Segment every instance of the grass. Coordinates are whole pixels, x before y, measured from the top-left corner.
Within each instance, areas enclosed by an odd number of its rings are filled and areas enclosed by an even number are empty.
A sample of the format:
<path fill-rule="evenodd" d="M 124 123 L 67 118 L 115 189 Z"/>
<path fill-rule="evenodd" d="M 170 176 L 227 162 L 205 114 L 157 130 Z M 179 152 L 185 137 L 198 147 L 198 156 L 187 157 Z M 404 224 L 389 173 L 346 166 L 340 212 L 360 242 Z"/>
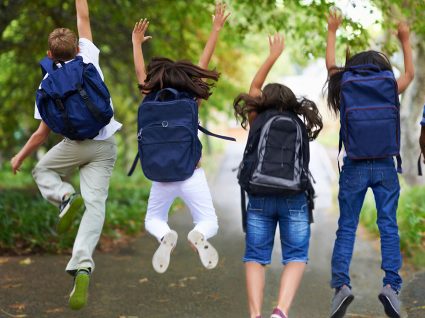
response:
<path fill-rule="evenodd" d="M 81 217 L 77 217 L 74 226 L 70 232 L 60 236 L 56 235 L 55 229 L 58 213 L 58 209 L 42 198 L 31 176 L 30 171 L 22 171 L 18 177 L 14 176 L 4 168 L 0 173 L 0 250 L 4 252 L 21 253 L 44 251 L 51 252 L 62 252 L 67 250 L 72 246 Z M 143 231 L 143 223 L 150 186 L 150 182 L 146 180 L 141 172 L 136 173 L 130 178 L 117 170 L 112 175 L 107 205 L 103 236 L 114 239 L 119 239 L 123 232 L 127 235 L 135 235 Z M 74 177 L 72 182 L 78 190 L 78 178 Z"/>
<path fill-rule="evenodd" d="M 403 185 L 398 207 L 397 216 L 399 231 L 401 248 L 402 252 L 407 260 L 417 267 L 421 268 L 425 268 L 425 186 L 420 186 L 408 187 L 407 185 Z M 372 194 L 369 192 L 366 198 L 364 206 L 361 215 L 361 221 L 371 233 L 379 237 L 379 231 L 376 222 L 376 210 Z"/>

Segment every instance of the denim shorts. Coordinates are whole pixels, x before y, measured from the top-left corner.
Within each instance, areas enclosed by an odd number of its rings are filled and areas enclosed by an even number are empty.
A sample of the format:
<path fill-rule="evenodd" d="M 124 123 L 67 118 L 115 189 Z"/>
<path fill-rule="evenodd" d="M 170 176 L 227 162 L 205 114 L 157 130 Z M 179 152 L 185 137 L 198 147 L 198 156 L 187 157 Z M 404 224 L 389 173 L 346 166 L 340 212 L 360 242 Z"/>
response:
<path fill-rule="evenodd" d="M 307 263 L 310 234 L 310 226 L 306 194 L 303 193 L 290 196 L 250 196 L 247 211 L 246 246 L 243 262 L 256 262 L 265 265 L 271 263 L 271 258 L 277 224 L 279 224 L 282 253 L 282 263 L 286 264 L 290 262 L 303 262 Z"/>

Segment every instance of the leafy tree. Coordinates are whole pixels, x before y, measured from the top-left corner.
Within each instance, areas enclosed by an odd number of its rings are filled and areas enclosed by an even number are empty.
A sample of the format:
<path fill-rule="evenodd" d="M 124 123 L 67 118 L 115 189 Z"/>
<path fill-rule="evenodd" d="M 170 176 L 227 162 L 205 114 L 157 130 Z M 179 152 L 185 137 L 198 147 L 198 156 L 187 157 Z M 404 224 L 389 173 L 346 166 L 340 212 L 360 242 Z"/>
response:
<path fill-rule="evenodd" d="M 126 166 L 132 155 L 127 149 L 135 143 L 135 114 L 140 98 L 136 86 L 131 53 L 131 31 L 135 21 L 145 16 L 151 20 L 149 33 L 154 37 L 144 49 L 147 61 L 156 54 L 178 59 L 188 59 L 196 63 L 209 33 L 214 1 L 194 0 L 158 0 L 154 2 L 145 0 L 91 0 L 89 4 L 94 40 L 101 50 L 101 64 L 114 101 L 117 118 L 125 124 L 120 138 L 124 148 L 121 152 L 130 156 L 121 162 Z M 47 36 L 52 29 L 61 26 L 76 29 L 74 1 L 47 0 L 39 1 L 0 0 L 0 106 L 0 150 L 7 159 L 22 144 L 38 123 L 32 118 L 34 94 L 40 79 L 37 63 L 45 53 L 47 45 Z M 218 68 L 222 75 L 218 88 L 209 101 L 202 106 L 201 115 L 204 120 L 210 119 L 211 109 L 231 112 L 231 101 L 239 91 L 246 90 L 243 86 L 247 80 L 244 74 L 244 56 L 257 53 L 259 43 L 247 43 L 243 38 L 254 33 L 268 34 L 277 30 L 285 33 L 288 52 L 293 62 L 304 65 L 311 60 L 325 55 L 326 25 L 326 16 L 332 3 L 325 0 L 267 0 L 261 1 L 239 0 L 228 0 L 232 16 L 229 24 L 222 33 L 219 45 L 211 65 Z M 422 17 L 425 7 L 425 2 L 410 0 L 371 0 L 382 12 L 383 20 L 379 22 L 385 30 L 394 30 L 397 20 L 405 17 L 411 23 L 416 65 L 416 79 L 402 99 L 404 160 L 409 182 L 414 182 L 414 158 L 419 152 L 417 144 L 418 132 L 410 127 L 418 127 L 417 122 L 423 100 L 422 93 L 425 89 L 425 50 L 424 46 L 425 26 Z M 354 52 L 368 48 L 372 35 L 359 23 L 345 19 L 338 41 L 339 56 L 343 56 L 346 45 Z M 382 48 L 387 53 L 394 53 L 398 48 L 389 31 L 383 39 Z M 352 0 L 353 6 L 360 2 Z"/>

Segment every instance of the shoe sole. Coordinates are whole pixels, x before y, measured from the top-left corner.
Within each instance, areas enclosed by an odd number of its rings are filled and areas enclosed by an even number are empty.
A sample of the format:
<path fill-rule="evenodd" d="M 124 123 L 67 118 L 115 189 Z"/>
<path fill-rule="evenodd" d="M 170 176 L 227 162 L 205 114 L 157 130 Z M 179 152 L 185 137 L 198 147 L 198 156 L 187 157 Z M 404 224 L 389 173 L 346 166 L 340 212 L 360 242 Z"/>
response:
<path fill-rule="evenodd" d="M 386 315 L 391 318 L 400 318 L 400 314 L 395 310 L 391 302 L 388 297 L 382 294 L 381 293 L 378 297 L 382 304 L 383 304 Z"/>
<path fill-rule="evenodd" d="M 347 310 L 349 306 L 354 299 L 354 295 L 350 295 L 343 299 L 338 308 L 336 310 L 330 317 L 331 318 L 340 318 L 344 317 Z"/>
<path fill-rule="evenodd" d="M 68 231 L 71 226 L 74 219 L 77 213 L 78 212 L 83 209 L 84 205 L 84 201 L 82 197 L 79 195 L 69 203 L 67 208 L 63 211 L 61 213 L 59 216 L 59 220 L 57 224 L 56 230 L 58 234 L 62 234 Z"/>
<path fill-rule="evenodd" d="M 200 260 L 204 267 L 208 269 L 212 269 L 216 267 L 218 263 L 219 258 L 217 250 L 208 242 L 200 232 L 196 231 L 191 231 L 188 235 L 188 240 L 194 248 L 195 248 L 199 255 Z"/>
<path fill-rule="evenodd" d="M 177 231 L 171 231 L 165 235 L 161 241 L 160 245 L 154 254 L 152 260 L 152 264 L 155 271 L 161 274 L 166 271 L 169 265 L 170 261 L 170 256 L 174 248 L 175 248 L 178 237 Z"/>
<path fill-rule="evenodd" d="M 88 274 L 78 274 L 75 279 L 74 287 L 70 295 L 69 304 L 70 309 L 74 310 L 78 310 L 82 308 L 86 305 L 87 301 L 88 295 L 89 280 L 90 278 Z"/>

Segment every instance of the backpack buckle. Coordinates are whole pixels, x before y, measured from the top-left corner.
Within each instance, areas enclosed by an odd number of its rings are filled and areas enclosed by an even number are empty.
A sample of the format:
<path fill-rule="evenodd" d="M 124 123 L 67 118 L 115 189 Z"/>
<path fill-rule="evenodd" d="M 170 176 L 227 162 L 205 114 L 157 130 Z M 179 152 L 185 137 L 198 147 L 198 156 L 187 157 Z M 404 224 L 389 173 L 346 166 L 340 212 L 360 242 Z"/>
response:
<path fill-rule="evenodd" d="M 162 127 L 166 128 L 167 126 L 168 128 L 168 121 L 163 121 L 162 123 Z"/>

